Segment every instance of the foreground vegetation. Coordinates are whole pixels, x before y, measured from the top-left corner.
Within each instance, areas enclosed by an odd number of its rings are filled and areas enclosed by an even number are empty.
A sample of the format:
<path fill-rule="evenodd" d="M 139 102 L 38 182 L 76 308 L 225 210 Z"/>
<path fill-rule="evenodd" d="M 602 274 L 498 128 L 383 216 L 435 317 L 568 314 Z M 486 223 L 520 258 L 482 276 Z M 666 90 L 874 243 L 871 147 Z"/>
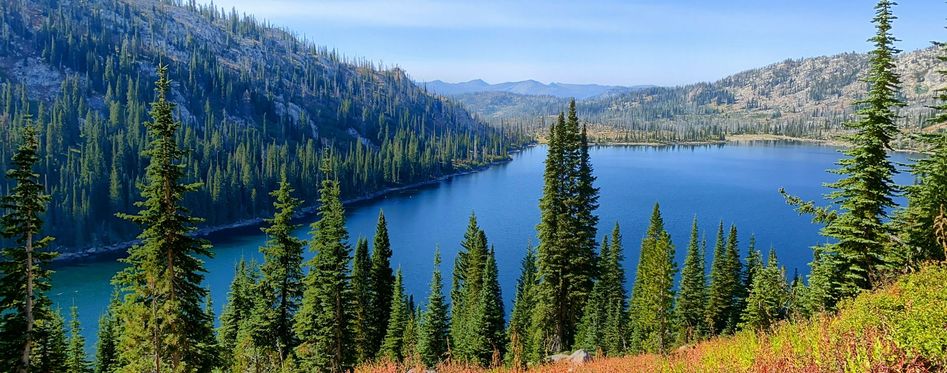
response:
<path fill-rule="evenodd" d="M 306 242 L 292 236 L 292 218 L 305 201 L 296 198 L 288 172 L 281 172 L 273 196 L 273 217 L 266 220 L 263 264 L 239 263 L 218 328 L 204 283 L 204 258 L 213 255 L 211 243 L 193 236 L 201 219 L 187 207 L 188 197 L 205 187 L 192 181 L 189 143 L 179 137 L 184 124 L 176 119 L 168 67 L 159 64 L 156 94 L 149 112 L 137 211 L 119 216 L 139 227 L 138 243 L 129 250 L 125 268 L 114 277 L 115 297 L 99 324 L 95 372 L 328 372 L 420 366 L 462 370 L 489 367 L 561 369 L 544 364 L 555 354 L 580 348 L 595 354 L 601 369 L 736 370 L 944 370 L 944 268 L 927 263 L 947 260 L 947 131 L 923 137 L 931 156 L 910 165 L 918 183 L 905 188 L 908 205 L 895 207 L 894 167 L 885 155 L 895 134 L 900 85 L 893 66 L 892 1 L 882 0 L 877 4 L 868 92 L 850 126 L 853 134 L 835 173 L 840 174 L 823 206 L 785 193 L 787 202 L 822 225 L 827 242 L 815 248 L 808 280 L 788 279 L 773 250 L 764 258 L 751 235 L 743 247 L 737 227 L 717 226 L 710 269 L 704 268 L 708 251 L 695 222 L 677 285 L 676 247 L 656 203 L 641 246 L 636 275 L 627 292 L 623 262 L 624 242 L 619 224 L 598 243 L 598 190 L 589 154 L 590 139 L 573 101 L 549 129 L 537 248 L 527 247 L 508 323 L 498 280 L 495 252 L 473 214 L 454 262 L 449 291 L 445 294 L 439 255 L 435 255 L 429 296 L 421 306 L 406 292 L 401 271 L 392 267 L 386 219 L 381 212 L 370 252 L 368 240 L 358 239 L 353 250 L 345 223 L 342 175 L 335 147 L 325 145 L 319 153 L 318 217 Z M 49 196 L 34 168 L 41 160 L 37 132 L 27 116 L 8 176 L 14 185 L 3 198 L 2 234 L 9 243 L 0 260 L 0 368 L 5 371 L 82 373 L 94 370 L 85 355 L 74 308 L 68 337 L 62 317 L 49 303 L 49 262 L 54 256 L 42 224 Z M 947 122 L 947 91 L 942 91 L 935 121 Z M 305 247 L 316 254 L 308 262 L 301 260 Z"/>
<path fill-rule="evenodd" d="M 565 362 L 528 367 L 528 372 L 559 372 L 567 370 L 574 372 L 818 372 L 919 372 L 938 371 L 947 366 L 947 290 L 947 264 L 929 264 L 916 272 L 904 276 L 894 283 L 844 302 L 836 314 L 821 314 L 811 319 L 786 320 L 765 333 L 748 330 L 726 337 L 721 337 L 679 348 L 667 354 L 645 354 L 632 356 L 596 358 L 584 364 Z M 389 364 L 377 364 L 360 367 L 357 372 L 396 372 L 411 368 Z M 456 364 L 444 364 L 437 367 L 437 372 L 478 372 L 487 370 Z M 489 371 L 521 371 L 517 369 L 497 369 Z"/>

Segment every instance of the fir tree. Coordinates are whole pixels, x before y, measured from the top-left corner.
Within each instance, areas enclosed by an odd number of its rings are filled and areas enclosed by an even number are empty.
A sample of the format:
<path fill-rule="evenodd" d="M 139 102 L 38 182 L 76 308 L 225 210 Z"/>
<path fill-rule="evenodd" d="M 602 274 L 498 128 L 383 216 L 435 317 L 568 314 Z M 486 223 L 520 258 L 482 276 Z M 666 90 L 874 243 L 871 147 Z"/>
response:
<path fill-rule="evenodd" d="M 596 352 L 600 351 L 604 352 L 604 343 L 603 336 L 605 331 L 604 327 L 606 322 L 606 318 L 608 307 L 606 299 L 606 284 L 604 279 L 600 278 L 593 285 L 592 291 L 588 297 L 583 310 L 583 316 L 577 329 L 575 349 L 581 349 Z M 607 259 L 610 255 L 609 250 L 608 238 L 606 236 L 601 245 L 601 250 L 598 260 L 598 273 L 602 276 L 608 266 Z"/>
<path fill-rule="evenodd" d="M 671 335 L 673 304 L 673 282 L 676 272 L 676 265 L 674 261 L 674 248 L 669 235 L 664 228 L 664 224 L 660 212 L 660 207 L 656 203 L 651 217 L 648 230 L 641 244 L 641 251 L 633 290 L 629 306 L 630 334 L 629 343 L 632 351 L 655 352 L 665 352 L 670 348 L 672 341 Z"/>
<path fill-rule="evenodd" d="M 296 345 L 296 339 L 293 330 L 293 320 L 299 306 L 303 291 L 302 281 L 304 276 L 302 271 L 303 251 L 306 242 L 295 237 L 292 233 L 300 226 L 291 222 L 302 201 L 293 197 L 294 190 L 286 180 L 285 173 L 277 189 L 269 194 L 276 199 L 273 204 L 275 211 L 273 218 L 265 220 L 268 226 L 262 229 L 267 236 L 267 243 L 259 249 L 263 255 L 263 262 L 260 268 L 262 293 L 268 295 L 261 300 L 272 311 L 261 315 L 261 327 L 271 335 L 272 343 L 283 360 Z M 266 309 L 262 309 L 257 313 L 261 313 Z"/>
<path fill-rule="evenodd" d="M 386 220 L 383 212 L 380 209 L 375 233 L 371 261 L 371 287 L 370 291 L 372 308 L 371 333 L 368 343 L 369 350 L 374 357 L 377 353 L 385 336 L 388 325 L 392 299 L 392 291 L 395 281 L 395 277 L 390 264 L 392 254 Z"/>
<path fill-rule="evenodd" d="M 402 339 L 402 348 L 401 355 L 405 366 L 414 366 L 421 363 L 418 353 L 418 344 L 419 320 L 421 316 L 421 311 L 419 307 L 414 306 L 413 297 L 408 301 L 408 307 L 409 311 Z"/>
<path fill-rule="evenodd" d="M 421 319 L 418 337 L 418 354 L 423 364 L 428 367 L 433 367 L 446 356 L 448 345 L 449 325 L 450 323 L 447 306 L 442 290 L 442 280 L 440 268 L 441 261 L 440 252 L 436 248 L 434 259 L 434 271 L 432 276 L 427 304 Z"/>
<path fill-rule="evenodd" d="M 67 354 L 68 347 L 63 318 L 58 310 L 55 311 L 51 310 L 48 317 L 37 320 L 35 332 L 34 349 L 31 350 L 31 361 L 32 367 L 30 371 L 41 372 L 67 372 L 68 357 Z"/>
<path fill-rule="evenodd" d="M 99 319 L 98 337 L 96 345 L 95 367 L 94 371 L 97 373 L 110 373 L 119 367 L 117 345 L 117 328 L 114 312 L 119 303 L 119 297 L 115 293 L 106 311 Z"/>
<path fill-rule="evenodd" d="M 515 368 L 525 367 L 527 358 L 526 353 L 531 350 L 529 344 L 529 333 L 532 328 L 531 317 L 535 303 L 535 297 L 534 292 L 538 282 L 536 264 L 536 251 L 530 244 L 525 257 L 521 261 L 520 277 L 517 282 L 513 305 L 507 331 L 507 337 L 508 343 L 506 359 L 507 363 Z"/>
<path fill-rule="evenodd" d="M 391 292 L 392 296 L 392 300 L 389 320 L 379 354 L 380 357 L 393 362 L 401 362 L 403 358 L 402 351 L 404 334 L 407 324 L 410 310 L 407 303 L 407 297 L 405 296 L 402 276 L 400 268 L 396 274 Z"/>
<path fill-rule="evenodd" d="M 936 219 L 947 206 L 947 131 L 941 130 L 937 132 L 915 135 L 928 156 L 916 160 L 909 168 L 915 179 L 915 184 L 904 187 L 908 206 L 899 212 L 894 220 L 901 243 L 899 253 L 900 261 L 915 269 L 923 260 L 947 260 L 947 251 L 937 241 L 934 229 Z M 947 124 L 947 88 L 937 89 L 936 97 L 938 104 L 933 107 L 935 115 L 927 122 L 933 126 Z M 934 43 L 941 51 L 938 61 L 947 62 L 947 43 Z M 947 71 L 939 70 L 941 76 L 947 76 Z"/>
<path fill-rule="evenodd" d="M 681 344 L 687 344 L 695 342 L 701 339 L 706 331 L 704 311 L 707 300 L 705 271 L 704 267 L 705 259 L 701 251 L 698 239 L 699 232 L 696 215 L 693 221 L 689 244 L 687 250 L 687 255 L 682 270 L 679 294 L 676 302 L 675 317 L 677 324 L 677 341 Z"/>
<path fill-rule="evenodd" d="M 480 361 L 476 344 L 481 331 L 476 324 L 476 314 L 480 297 L 487 253 L 487 239 L 484 231 L 479 227 L 475 214 L 472 213 L 461 245 L 462 249 L 458 252 L 453 269 L 452 286 L 450 294 L 451 298 L 452 321 L 450 327 L 450 332 L 452 343 L 452 358 L 459 361 L 476 363 Z"/>
<path fill-rule="evenodd" d="M 338 372 L 350 368 L 354 355 L 351 329 L 352 317 L 351 313 L 352 293 L 349 275 L 350 254 L 343 207 L 340 197 L 339 182 L 331 176 L 330 156 L 326 151 L 320 171 L 325 175 L 320 188 L 319 220 L 312 224 L 313 237 L 310 248 L 316 254 L 309 263 L 310 270 L 304 281 L 305 288 L 301 307 L 296 317 L 295 332 L 300 341 L 300 345 L 297 350 L 301 365 L 307 369 Z"/>
<path fill-rule="evenodd" d="M 240 352 L 237 348 L 238 335 L 245 322 L 251 317 L 251 313 L 254 307 L 255 300 L 258 295 L 256 286 L 258 275 L 255 264 L 248 265 L 245 259 L 241 258 L 235 268 L 235 274 L 229 289 L 227 302 L 221 315 L 220 326 L 217 336 L 224 365 L 230 367 L 233 363 L 233 356 Z"/>
<path fill-rule="evenodd" d="M 32 372 L 30 361 L 33 346 L 37 340 L 36 324 L 51 317 L 50 302 L 45 293 L 50 289 L 48 264 L 57 254 L 45 250 L 53 238 L 40 236 L 43 224 L 41 217 L 45 211 L 49 196 L 44 193 L 44 187 L 33 169 L 38 159 L 38 143 L 36 133 L 31 121 L 28 117 L 23 133 L 23 139 L 12 158 L 12 166 L 5 175 L 15 183 L 8 194 L 0 199 L 4 214 L 0 220 L 0 231 L 6 243 L 12 245 L 4 248 L 0 257 L 0 364 L 15 372 Z"/>
<path fill-rule="evenodd" d="M 484 264 L 479 297 L 471 317 L 471 323 L 474 336 L 471 341 L 473 345 L 471 349 L 475 357 L 475 361 L 483 365 L 492 365 L 499 362 L 506 345 L 504 331 L 504 313 L 501 290 L 499 284 L 494 250 L 490 249 L 486 254 Z"/>
<path fill-rule="evenodd" d="M 616 356 L 624 353 L 627 347 L 625 340 L 626 332 L 625 327 L 627 323 L 625 312 L 626 306 L 626 294 L 624 286 L 625 276 L 622 266 L 624 261 L 621 229 L 617 221 L 611 235 L 610 251 L 608 249 L 607 264 L 602 275 L 602 280 L 605 285 L 605 321 L 603 339 L 604 352 L 610 356 Z"/>
<path fill-rule="evenodd" d="M 583 317 L 578 329 L 576 348 L 591 351 L 599 351 L 607 355 L 618 355 L 624 351 L 624 311 L 625 307 L 624 274 L 621 264 L 623 259 L 620 228 L 617 222 L 611 236 L 613 243 L 609 243 L 609 236 L 604 237 L 598 261 L 598 268 L 599 278 L 594 284 L 583 311 Z"/>
<path fill-rule="evenodd" d="M 85 341 L 81 333 L 80 323 L 78 317 L 78 310 L 76 306 L 70 307 L 70 333 L 68 341 L 68 346 L 66 352 L 66 368 L 68 373 L 89 373 L 93 371 L 90 362 L 86 359 L 85 345 Z"/>
<path fill-rule="evenodd" d="M 787 286 L 783 273 L 777 262 L 775 251 L 771 249 L 767 265 L 754 277 L 747 301 L 747 307 L 742 316 L 741 329 L 767 330 L 777 321 L 783 318 L 785 314 L 785 306 L 788 299 Z"/>
<path fill-rule="evenodd" d="M 118 317 L 123 335 L 119 342 L 119 348 L 125 368 L 132 371 L 172 371 L 186 369 L 197 371 L 210 371 L 213 367 L 201 365 L 211 359 L 202 355 L 201 342 L 214 333 L 209 327 L 209 318 L 202 306 L 208 291 L 201 286 L 205 271 L 202 257 L 213 256 L 209 244 L 204 240 L 196 238 L 190 234 L 201 220 L 191 216 L 182 203 L 186 193 L 197 190 L 201 184 L 182 184 L 182 180 L 186 175 L 185 165 L 182 161 L 186 152 L 178 147 L 176 136 L 180 123 L 173 119 L 174 105 L 166 98 L 170 88 L 166 65 L 158 68 L 159 77 L 156 83 L 157 99 L 152 103 L 151 116 L 153 120 L 147 124 L 149 142 L 144 154 L 151 159 L 146 169 L 144 182 L 140 185 L 142 201 L 135 203 L 141 210 L 135 215 L 124 214 L 120 216 L 143 227 L 139 243 L 129 249 L 129 256 L 123 261 L 129 265 L 115 277 L 114 281 L 125 295 Z"/>
<path fill-rule="evenodd" d="M 354 306 L 353 313 L 353 341 L 355 348 L 355 359 L 357 364 L 371 360 L 374 356 L 374 352 L 369 344 L 371 336 L 371 322 L 372 314 L 378 310 L 372 309 L 371 301 L 372 297 L 371 290 L 371 264 L 368 249 L 368 243 L 366 239 L 358 238 L 353 258 L 352 273 L 352 290 Z"/>
<path fill-rule="evenodd" d="M 706 313 L 706 319 L 708 330 L 711 335 L 717 335 L 721 333 L 730 333 L 734 330 L 740 314 L 736 311 L 739 291 L 742 284 L 739 255 L 737 249 L 737 232 L 735 226 L 731 226 L 729 236 L 724 236 L 722 221 L 718 230 L 711 270 Z"/>
<path fill-rule="evenodd" d="M 737 298 L 735 302 L 736 324 L 737 326 L 740 322 L 746 306 L 746 302 L 755 276 L 766 267 L 763 262 L 762 253 L 756 247 L 755 236 L 751 235 L 749 241 L 746 259 L 746 264 L 743 268 L 737 292 Z"/>
<path fill-rule="evenodd" d="M 555 124 L 551 126 L 548 141 L 548 153 L 545 166 L 543 195 L 540 201 L 541 218 L 537 228 L 540 242 L 538 253 L 538 269 L 540 281 L 537 293 L 537 303 L 533 317 L 533 325 L 546 325 L 546 328 L 536 328 L 531 336 L 533 349 L 530 356 L 534 361 L 551 352 L 558 352 L 573 345 L 577 326 L 582 317 L 582 309 L 593 286 L 595 252 L 596 218 L 593 212 L 597 206 L 597 190 L 593 185 L 594 179 L 588 153 L 587 136 L 580 132 L 574 101 L 570 102 L 568 122 L 562 112 Z"/>
<path fill-rule="evenodd" d="M 846 124 L 855 132 L 846 139 L 853 145 L 843 151 L 845 157 L 838 161 L 839 168 L 831 172 L 842 175 L 840 180 L 828 185 L 834 190 L 825 197 L 834 207 L 816 207 L 810 202 L 802 202 L 798 197 L 787 197 L 788 202 L 796 206 L 799 212 L 815 214 L 815 221 L 826 224 L 820 233 L 833 240 L 819 248 L 824 260 L 818 265 L 835 267 L 825 269 L 834 293 L 827 306 L 833 308 L 837 297 L 850 297 L 865 289 L 871 289 L 882 280 L 885 272 L 899 265 L 897 255 L 890 250 L 890 237 L 886 225 L 888 209 L 894 206 L 892 196 L 898 191 L 891 178 L 896 171 L 885 152 L 891 148 L 891 141 L 898 131 L 896 110 L 905 104 L 899 99 L 900 81 L 893 62 L 900 51 L 893 45 L 897 40 L 891 35 L 891 22 L 896 18 L 892 13 L 893 1 L 880 0 L 875 7 L 874 22 L 878 33 L 870 39 L 875 48 L 869 54 L 869 66 L 865 80 L 869 89 L 864 99 L 857 102 L 857 119 Z"/>

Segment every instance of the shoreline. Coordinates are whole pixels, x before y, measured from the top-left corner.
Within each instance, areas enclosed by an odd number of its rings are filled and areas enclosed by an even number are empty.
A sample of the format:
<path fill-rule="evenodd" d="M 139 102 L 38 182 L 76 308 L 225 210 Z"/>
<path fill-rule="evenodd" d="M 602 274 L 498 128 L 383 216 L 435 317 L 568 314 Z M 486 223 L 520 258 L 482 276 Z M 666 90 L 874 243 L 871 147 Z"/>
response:
<path fill-rule="evenodd" d="M 842 140 L 832 139 L 819 139 L 770 134 L 739 134 L 735 135 L 728 135 L 722 140 L 687 141 L 673 142 L 610 142 L 612 141 L 601 142 L 590 144 L 596 146 L 646 146 L 653 147 L 676 146 L 700 146 L 717 145 L 736 144 L 756 142 L 794 142 L 812 144 L 842 148 L 848 148 L 852 145 Z M 893 148 L 891 152 L 915 154 L 924 154 L 924 152 L 916 150 L 903 148 Z"/>
<path fill-rule="evenodd" d="M 456 177 L 473 174 L 487 169 L 494 166 L 511 162 L 514 155 L 536 146 L 536 142 L 519 148 L 513 149 L 508 152 L 509 158 L 495 161 L 465 170 L 455 172 L 426 180 L 399 186 L 388 187 L 377 191 L 342 200 L 343 205 L 350 205 L 378 199 L 394 193 L 421 188 L 427 186 L 438 184 Z M 97 261 L 106 258 L 120 258 L 125 256 L 127 249 L 139 242 L 139 240 L 132 240 L 103 246 L 97 246 L 79 250 L 75 252 L 61 253 L 51 262 L 55 266 L 66 266 L 80 263 Z M 231 223 L 199 228 L 193 233 L 194 237 L 205 237 L 226 232 L 231 230 L 244 229 L 262 225 L 265 217 L 256 217 L 239 220 Z M 294 219 L 302 219 L 315 215 L 319 205 L 313 205 L 299 209 Z"/>

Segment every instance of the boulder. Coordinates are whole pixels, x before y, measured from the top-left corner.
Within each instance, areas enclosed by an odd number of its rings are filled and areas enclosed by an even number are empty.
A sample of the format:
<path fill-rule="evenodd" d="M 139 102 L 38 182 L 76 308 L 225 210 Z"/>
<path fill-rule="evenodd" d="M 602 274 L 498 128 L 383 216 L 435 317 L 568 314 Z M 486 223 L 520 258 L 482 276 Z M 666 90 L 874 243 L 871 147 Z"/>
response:
<path fill-rule="evenodd" d="M 592 360 L 592 358 L 590 354 L 584 350 L 579 349 L 572 353 L 568 358 L 571 363 L 578 365 L 580 365 Z"/>

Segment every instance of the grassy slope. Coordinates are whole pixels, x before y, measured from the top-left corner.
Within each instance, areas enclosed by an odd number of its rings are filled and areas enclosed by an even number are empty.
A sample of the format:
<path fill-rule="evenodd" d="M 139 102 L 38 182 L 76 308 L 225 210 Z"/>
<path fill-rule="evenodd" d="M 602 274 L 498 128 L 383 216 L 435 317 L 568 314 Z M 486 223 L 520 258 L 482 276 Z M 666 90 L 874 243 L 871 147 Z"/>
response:
<path fill-rule="evenodd" d="M 904 276 L 895 283 L 880 290 L 864 294 L 842 305 L 837 315 L 826 315 L 807 321 L 785 322 L 768 333 L 743 332 L 731 337 L 718 338 L 690 347 L 684 347 L 667 356 L 644 355 L 596 360 L 582 366 L 548 365 L 532 368 L 530 372 L 654 372 L 658 371 L 683 372 L 920 372 L 947 370 L 947 265 L 931 265 L 918 272 Z M 359 369 L 364 372 L 397 371 L 395 366 L 378 365 Z M 443 366 L 437 372 L 475 372 L 483 370 Z"/>

